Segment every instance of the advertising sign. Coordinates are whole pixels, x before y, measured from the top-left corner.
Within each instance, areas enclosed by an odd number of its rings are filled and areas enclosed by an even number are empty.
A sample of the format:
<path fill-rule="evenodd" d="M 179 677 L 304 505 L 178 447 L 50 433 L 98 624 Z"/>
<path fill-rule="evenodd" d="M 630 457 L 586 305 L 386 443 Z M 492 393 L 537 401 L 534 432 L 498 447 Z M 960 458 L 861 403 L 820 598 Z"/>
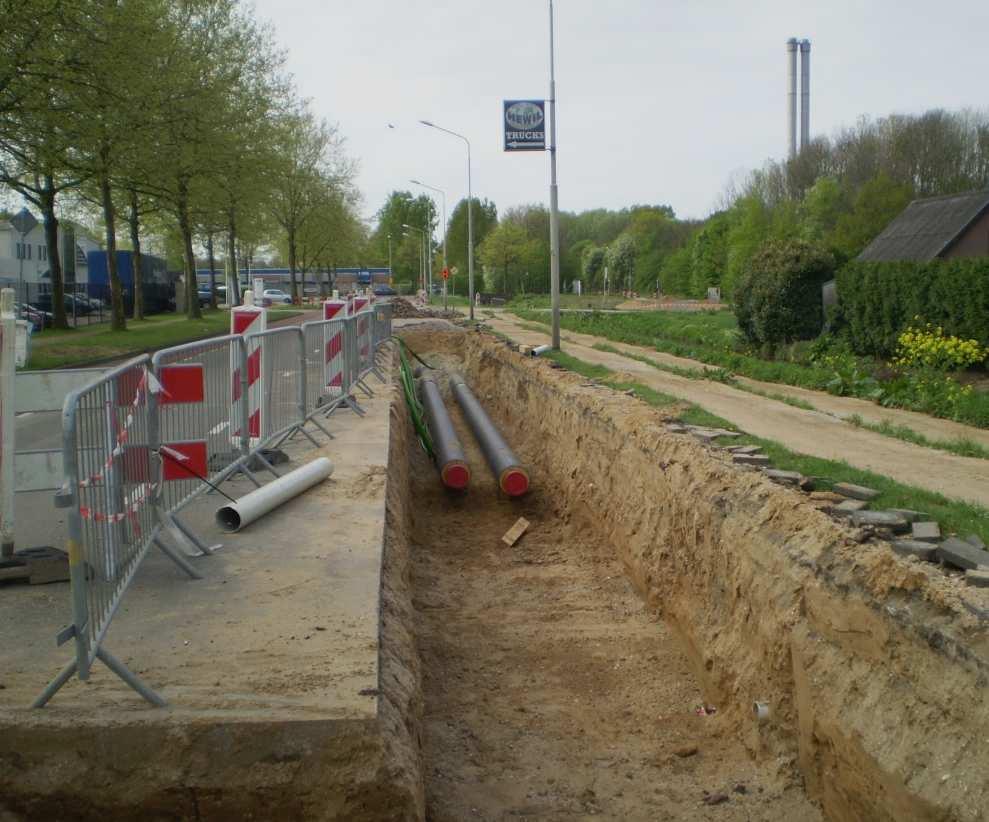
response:
<path fill-rule="evenodd" d="M 546 149 L 545 100 L 506 100 L 503 105 L 504 151 L 542 151 Z"/>

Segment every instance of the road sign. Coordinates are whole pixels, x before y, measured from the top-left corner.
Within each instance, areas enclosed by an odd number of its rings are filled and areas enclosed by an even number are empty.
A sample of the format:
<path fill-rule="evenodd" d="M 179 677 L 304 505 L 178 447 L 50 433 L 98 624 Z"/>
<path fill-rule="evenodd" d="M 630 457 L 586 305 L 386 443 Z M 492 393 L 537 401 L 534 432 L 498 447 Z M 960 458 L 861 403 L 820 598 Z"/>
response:
<path fill-rule="evenodd" d="M 9 221 L 21 235 L 25 235 L 31 232 L 38 223 L 37 219 L 25 207 L 15 215 Z"/>
<path fill-rule="evenodd" d="M 542 151 L 546 149 L 545 125 L 545 100 L 506 100 L 503 105 L 504 151 Z"/>
<path fill-rule="evenodd" d="M 449 279 L 450 273 L 449 269 L 448 268 L 444 268 L 441 273 L 443 279 L 445 280 Z"/>

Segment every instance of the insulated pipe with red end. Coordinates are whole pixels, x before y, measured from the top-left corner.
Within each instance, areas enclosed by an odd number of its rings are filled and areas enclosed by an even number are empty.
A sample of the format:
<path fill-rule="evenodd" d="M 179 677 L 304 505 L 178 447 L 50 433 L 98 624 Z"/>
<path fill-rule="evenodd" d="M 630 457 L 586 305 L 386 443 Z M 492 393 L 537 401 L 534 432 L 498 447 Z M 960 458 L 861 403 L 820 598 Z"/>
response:
<path fill-rule="evenodd" d="M 470 480 L 470 470 L 463 449 L 441 396 L 439 388 L 432 376 L 425 373 L 419 380 L 419 393 L 423 407 L 424 417 L 433 441 L 433 447 L 442 482 L 446 487 L 456 490 L 466 489 Z"/>
<path fill-rule="evenodd" d="M 492 471 L 497 478 L 501 489 L 509 496 L 516 497 L 524 495 L 529 489 L 529 474 L 462 378 L 458 377 L 450 377 L 450 388 L 457 400 L 472 431 Z"/>

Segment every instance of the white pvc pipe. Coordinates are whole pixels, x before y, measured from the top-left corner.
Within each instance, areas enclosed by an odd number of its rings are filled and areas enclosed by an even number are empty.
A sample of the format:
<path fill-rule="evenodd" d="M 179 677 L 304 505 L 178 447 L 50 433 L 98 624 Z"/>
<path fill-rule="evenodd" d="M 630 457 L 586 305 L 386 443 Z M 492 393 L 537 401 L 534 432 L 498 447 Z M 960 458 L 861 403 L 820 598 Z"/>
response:
<path fill-rule="evenodd" d="M 236 532 L 263 516 L 282 504 L 300 494 L 329 477 L 333 471 L 333 464 L 328 458 L 320 457 L 307 464 L 248 494 L 235 502 L 221 507 L 216 514 L 216 522 L 221 529 L 229 533 Z"/>

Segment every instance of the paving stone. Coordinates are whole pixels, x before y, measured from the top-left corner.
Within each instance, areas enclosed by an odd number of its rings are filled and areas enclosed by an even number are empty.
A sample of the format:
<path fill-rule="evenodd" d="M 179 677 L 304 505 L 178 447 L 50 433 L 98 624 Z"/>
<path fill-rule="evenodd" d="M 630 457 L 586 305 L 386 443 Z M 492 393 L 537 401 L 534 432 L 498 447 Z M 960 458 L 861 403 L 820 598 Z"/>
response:
<path fill-rule="evenodd" d="M 853 513 L 851 518 L 854 525 L 859 526 L 870 526 L 892 530 L 895 533 L 904 533 L 910 530 L 910 524 L 899 515 L 888 511 L 874 511 L 862 510 Z"/>
<path fill-rule="evenodd" d="M 786 484 L 797 485 L 804 479 L 802 474 L 798 472 L 775 469 L 765 469 L 764 472 L 766 476 L 772 480 Z"/>
<path fill-rule="evenodd" d="M 938 549 L 938 557 L 946 563 L 965 570 L 984 570 L 989 571 L 989 552 L 980 549 L 963 540 L 952 537 L 941 543 Z"/>
<path fill-rule="evenodd" d="M 965 537 L 965 541 L 972 545 L 981 550 L 986 550 L 986 546 L 979 536 L 972 534 L 968 535 L 970 536 Z"/>
<path fill-rule="evenodd" d="M 724 429 L 716 429 L 721 437 L 734 438 L 741 437 L 743 433 L 728 430 Z"/>
<path fill-rule="evenodd" d="M 680 424 L 672 423 L 666 423 L 666 429 L 671 432 L 676 433 L 684 433 L 688 430 L 686 426 Z"/>
<path fill-rule="evenodd" d="M 736 464 L 756 466 L 766 466 L 770 464 L 770 458 L 762 454 L 746 454 L 734 453 L 733 460 Z"/>
<path fill-rule="evenodd" d="M 937 543 L 941 540 L 941 531 L 938 522 L 914 522 L 912 525 L 912 538 L 915 540 Z"/>
<path fill-rule="evenodd" d="M 931 515 L 924 513 L 909 509 L 905 509 L 891 508 L 890 510 L 901 515 L 905 519 L 909 522 L 913 522 L 929 520 Z"/>
<path fill-rule="evenodd" d="M 732 446 L 733 453 L 745 455 L 757 454 L 760 450 L 760 446 L 750 445 L 745 445 L 741 446 Z"/>
<path fill-rule="evenodd" d="M 989 588 L 989 570 L 967 570 L 965 576 L 967 584 L 974 587 Z"/>
<path fill-rule="evenodd" d="M 718 434 L 714 432 L 695 430 L 691 430 L 689 433 L 694 437 L 704 442 L 711 442 L 718 438 Z"/>
<path fill-rule="evenodd" d="M 846 517 L 851 517 L 852 515 L 861 511 L 867 507 L 868 503 L 864 501 L 856 500 L 846 500 L 834 507 L 834 512 L 837 516 Z"/>
<path fill-rule="evenodd" d="M 833 486 L 833 490 L 837 493 L 849 498 L 868 501 L 872 500 L 879 496 L 881 492 L 866 487 L 848 483 L 838 483 Z"/>
<path fill-rule="evenodd" d="M 933 562 L 937 562 L 937 546 L 929 543 L 911 539 L 903 539 L 894 541 L 892 546 L 895 553 L 904 556 L 913 556 L 925 561 Z"/>
<path fill-rule="evenodd" d="M 812 492 L 816 486 L 815 480 L 810 477 L 803 477 L 798 484 L 801 489 L 806 492 Z"/>

